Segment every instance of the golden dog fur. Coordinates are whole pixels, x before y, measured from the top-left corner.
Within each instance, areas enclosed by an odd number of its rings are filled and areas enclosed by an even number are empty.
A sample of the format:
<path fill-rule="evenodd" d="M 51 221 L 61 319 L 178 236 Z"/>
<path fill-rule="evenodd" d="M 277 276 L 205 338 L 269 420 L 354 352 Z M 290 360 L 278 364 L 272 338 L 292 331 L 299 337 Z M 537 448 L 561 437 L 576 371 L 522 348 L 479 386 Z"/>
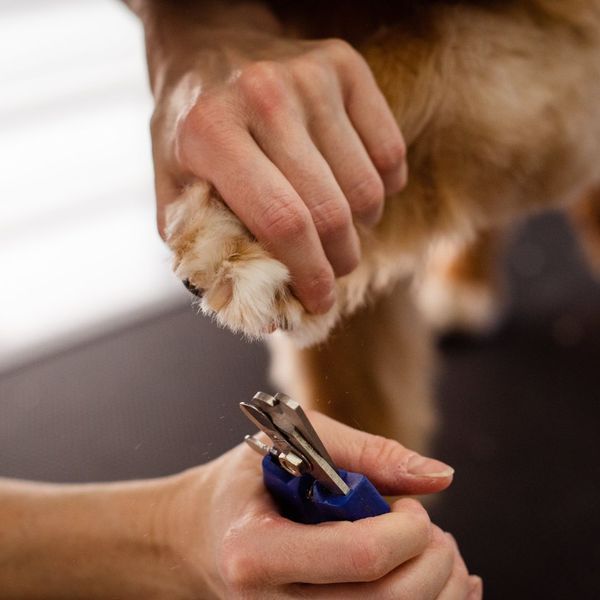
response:
<path fill-rule="evenodd" d="M 190 188 L 170 212 L 169 242 L 175 253 L 177 275 L 208 291 L 202 306 L 225 325 L 255 337 L 272 330 L 272 324 L 290 331 L 272 335 L 273 374 L 280 388 L 302 402 L 355 426 L 394 437 L 417 449 L 423 449 L 435 422 L 430 386 L 434 364 L 427 325 L 415 303 L 415 296 L 430 320 L 445 325 L 484 326 L 497 308 L 492 288 L 493 259 L 503 227 L 526 214 L 551 207 L 567 207 L 585 237 L 588 255 L 600 265 L 600 196 L 593 191 L 600 181 L 600 0 L 527 0 L 511 2 L 450 2 L 398 3 L 393 10 L 386 9 L 336 10 L 336 3 L 310 11 L 286 7 L 280 13 L 291 34 L 345 37 L 363 53 L 398 120 L 408 146 L 409 182 L 404 191 L 387 199 L 383 220 L 373 232 L 360 231 L 364 257 L 355 272 L 338 280 L 339 304 L 325 317 L 307 316 L 287 288 L 288 276 L 229 214 L 213 189 L 200 186 Z M 200 239 L 212 239 L 210 261 Z M 215 230 L 224 217 L 230 225 Z M 277 274 L 270 277 L 266 260 Z"/>

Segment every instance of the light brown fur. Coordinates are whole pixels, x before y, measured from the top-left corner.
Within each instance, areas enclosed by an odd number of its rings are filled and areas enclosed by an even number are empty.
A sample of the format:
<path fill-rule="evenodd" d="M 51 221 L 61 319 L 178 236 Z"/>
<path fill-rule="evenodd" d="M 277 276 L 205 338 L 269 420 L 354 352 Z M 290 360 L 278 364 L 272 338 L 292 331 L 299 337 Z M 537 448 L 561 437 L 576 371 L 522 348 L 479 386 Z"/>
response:
<path fill-rule="evenodd" d="M 298 399 L 355 426 L 396 437 L 421 450 L 435 420 L 430 401 L 431 355 L 426 329 L 413 305 L 413 291 L 430 275 L 449 282 L 485 282 L 485 270 L 449 268 L 437 273 L 426 265 L 440 244 L 472 245 L 470 251 L 457 253 L 456 261 L 478 264 L 473 254 L 478 246 L 491 256 L 497 245 L 476 242 L 479 231 L 500 230 L 523 215 L 551 207 L 571 205 L 600 182 L 600 0 L 526 0 L 519 2 L 429 2 L 417 10 L 406 8 L 406 17 L 368 32 L 356 21 L 338 22 L 331 32 L 354 40 L 370 65 L 399 122 L 408 145 L 409 183 L 405 190 L 387 200 L 384 216 L 374 233 L 360 232 L 364 256 L 356 272 L 338 281 L 339 301 L 335 315 L 326 322 L 303 314 L 295 329 L 322 333 L 303 340 L 322 339 L 336 322 L 327 342 L 299 351 L 280 333 L 273 338 L 274 376 L 281 388 Z M 589 214 L 598 215 L 598 195 L 587 199 L 588 210 L 579 212 L 592 259 L 600 257 L 600 219 L 591 219 Z M 290 27 L 308 27 L 290 18 Z M 176 252 L 179 244 L 176 235 L 170 242 Z"/>

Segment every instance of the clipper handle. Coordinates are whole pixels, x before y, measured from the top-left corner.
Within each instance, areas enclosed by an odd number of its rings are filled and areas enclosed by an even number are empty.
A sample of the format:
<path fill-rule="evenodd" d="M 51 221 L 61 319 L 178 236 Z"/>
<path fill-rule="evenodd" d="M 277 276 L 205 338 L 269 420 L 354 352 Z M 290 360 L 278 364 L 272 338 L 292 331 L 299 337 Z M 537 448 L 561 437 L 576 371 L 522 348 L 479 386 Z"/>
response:
<path fill-rule="evenodd" d="M 276 502 L 282 515 L 296 522 L 307 524 L 314 524 L 327 521 L 339 521 L 343 520 L 354 521 L 368 517 L 376 516 L 390 512 L 390 507 L 366 476 L 339 469 L 338 473 L 350 488 L 348 495 L 335 495 L 330 492 L 310 475 L 294 476 L 283 469 L 271 455 L 266 455 L 262 461 L 263 475 L 265 486 Z"/>

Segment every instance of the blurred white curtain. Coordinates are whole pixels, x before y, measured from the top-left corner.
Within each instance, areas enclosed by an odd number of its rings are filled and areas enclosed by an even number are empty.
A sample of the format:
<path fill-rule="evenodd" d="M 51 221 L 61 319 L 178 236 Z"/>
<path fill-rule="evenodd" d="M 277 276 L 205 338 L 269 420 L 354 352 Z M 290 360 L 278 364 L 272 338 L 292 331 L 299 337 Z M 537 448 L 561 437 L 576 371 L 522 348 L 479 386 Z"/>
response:
<path fill-rule="evenodd" d="M 168 254 L 156 232 L 148 124 L 152 102 L 147 89 L 142 30 L 134 17 L 116 0 L 0 0 L 0 369 L 49 350 L 180 301 L 185 296 L 170 272 Z"/>

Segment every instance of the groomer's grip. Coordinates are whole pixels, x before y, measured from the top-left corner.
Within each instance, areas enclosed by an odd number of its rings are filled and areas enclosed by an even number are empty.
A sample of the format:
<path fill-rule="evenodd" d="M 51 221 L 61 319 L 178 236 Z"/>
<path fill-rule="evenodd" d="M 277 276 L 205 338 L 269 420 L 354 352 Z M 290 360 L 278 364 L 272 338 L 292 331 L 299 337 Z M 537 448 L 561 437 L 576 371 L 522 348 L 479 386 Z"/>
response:
<path fill-rule="evenodd" d="M 350 488 L 348 495 L 334 495 L 308 475 L 298 477 L 290 474 L 282 468 L 274 457 L 267 455 L 262 461 L 264 482 L 266 487 L 276 502 L 283 516 L 300 523 L 313 524 L 328 521 L 339 521 L 343 520 L 354 521 L 368 517 L 376 516 L 390 512 L 389 506 L 366 476 L 338 469 L 338 473 Z"/>

